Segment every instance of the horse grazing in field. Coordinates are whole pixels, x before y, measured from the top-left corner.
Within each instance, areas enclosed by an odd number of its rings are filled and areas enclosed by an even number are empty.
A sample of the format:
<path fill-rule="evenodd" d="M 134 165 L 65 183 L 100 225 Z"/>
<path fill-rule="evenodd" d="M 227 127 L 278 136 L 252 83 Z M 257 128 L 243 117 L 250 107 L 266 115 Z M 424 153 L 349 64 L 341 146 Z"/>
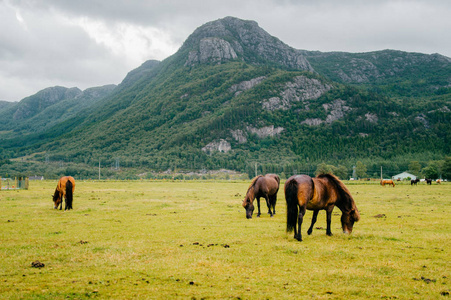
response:
<path fill-rule="evenodd" d="M 267 205 L 268 209 L 268 213 L 272 218 L 275 213 L 275 209 L 277 198 L 277 193 L 279 189 L 280 179 L 278 175 L 274 174 L 268 174 L 264 176 L 260 175 L 253 178 L 242 204 L 246 211 L 246 218 L 251 219 L 253 214 L 254 208 L 253 204 L 255 197 L 257 200 L 258 208 L 258 212 L 257 217 L 260 217 L 261 213 L 260 206 L 260 199 L 261 197 L 265 198 Z"/>
<path fill-rule="evenodd" d="M 427 184 L 428 185 L 432 185 L 432 179 L 430 179 L 426 178 L 425 180 Z"/>
<path fill-rule="evenodd" d="M 436 180 L 437 184 L 441 184 L 441 179 L 438 179 Z"/>
<path fill-rule="evenodd" d="M 307 232 L 309 235 L 312 234 L 314 224 L 315 224 L 319 210 L 326 210 L 327 222 L 326 234 L 332 236 L 331 227 L 332 211 L 336 205 L 342 212 L 341 220 L 343 232 L 351 234 L 354 223 L 360 220 L 360 214 L 350 193 L 346 186 L 335 176 L 331 174 L 323 174 L 313 178 L 307 175 L 296 175 L 289 178 L 285 184 L 285 195 L 287 207 L 287 232 L 294 231 L 294 238 L 302 242 L 301 226 L 307 209 L 313 211 L 313 215 L 311 225 Z"/>
<path fill-rule="evenodd" d="M 61 177 L 59 180 L 53 196 L 54 208 L 57 209 L 59 207 L 60 211 L 62 208 L 63 196 L 65 200 L 65 210 L 69 210 L 74 208 L 72 207 L 73 199 L 73 195 L 75 188 L 75 181 L 73 177 L 69 176 L 64 176 L 66 177 Z"/>
<path fill-rule="evenodd" d="M 385 186 L 386 184 L 391 185 L 394 187 L 395 187 L 395 182 L 394 184 L 393 180 L 383 179 L 385 180 L 381 180 L 380 183 L 382 186 Z"/>
<path fill-rule="evenodd" d="M 416 184 L 420 181 L 418 178 L 414 180 L 412 178 L 411 182 L 411 185 L 418 185 Z"/>

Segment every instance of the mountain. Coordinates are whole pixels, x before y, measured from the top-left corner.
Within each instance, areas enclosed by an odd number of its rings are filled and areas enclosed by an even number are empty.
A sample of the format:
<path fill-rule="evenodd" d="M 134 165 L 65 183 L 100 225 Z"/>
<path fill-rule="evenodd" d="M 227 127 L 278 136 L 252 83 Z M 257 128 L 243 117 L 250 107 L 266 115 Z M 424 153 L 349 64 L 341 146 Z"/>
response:
<path fill-rule="evenodd" d="M 57 124 L 75 116 L 81 111 L 91 106 L 97 101 L 110 94 L 116 86 L 114 85 L 107 85 L 107 86 L 91 88 L 82 91 L 77 88 L 67 88 L 58 86 L 45 89 L 16 103 L 12 103 L 0 111 L 0 131 L 3 131 L 3 137 L 7 134 L 11 136 L 40 132 L 43 132 Z"/>
<path fill-rule="evenodd" d="M 426 96 L 432 94 L 446 93 L 450 91 L 451 59 L 439 54 L 427 55 L 419 53 L 410 53 L 392 50 L 385 50 L 376 52 L 364 53 L 351 53 L 335 52 L 325 53 L 304 51 L 305 58 L 309 61 L 316 71 L 334 81 L 346 84 L 354 84 L 363 85 L 388 94 L 394 96 L 404 97 L 409 96 Z"/>
<path fill-rule="evenodd" d="M 158 170 L 175 169 L 195 170 L 224 168 L 242 171 L 254 170 L 256 162 L 261 172 L 291 173 L 307 168 L 311 170 L 319 163 L 325 162 L 345 166 L 349 172 L 358 159 L 370 165 L 386 165 L 395 170 L 406 167 L 411 160 L 427 162 L 450 154 L 451 122 L 451 59 L 438 55 L 429 55 L 388 50 L 358 54 L 336 52 L 326 53 L 294 49 L 260 28 L 256 22 L 228 17 L 205 24 L 194 31 L 175 54 L 161 62 L 149 61 L 129 73 L 120 85 L 108 88 L 108 92 L 85 105 L 76 102 L 86 91 L 75 89 L 58 90 L 59 98 L 34 95 L 21 101 L 16 106 L 0 110 L 0 152 L 3 158 L 32 154 L 35 160 L 67 161 L 95 166 L 100 160 L 104 162 L 120 161 L 122 167 Z M 48 119 L 50 110 L 56 114 L 55 118 Z M 17 138 L 8 127 L 21 134 Z M 31 124 L 42 124 L 37 131 Z"/>

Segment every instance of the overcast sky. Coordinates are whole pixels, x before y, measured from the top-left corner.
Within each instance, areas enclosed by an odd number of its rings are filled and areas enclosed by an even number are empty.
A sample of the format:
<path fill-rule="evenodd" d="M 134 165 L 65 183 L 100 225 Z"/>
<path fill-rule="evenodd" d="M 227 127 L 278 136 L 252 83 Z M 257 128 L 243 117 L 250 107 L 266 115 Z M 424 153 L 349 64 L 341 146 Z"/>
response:
<path fill-rule="evenodd" d="M 436 52 L 451 58 L 451 0 L 276 0 L 146 0 L 0 0 L 0 100 L 18 101 L 47 87 L 58 86 L 86 88 L 108 84 L 119 84 L 128 72 L 150 59 L 162 60 L 175 53 L 190 34 L 198 27 L 208 22 L 229 16 L 255 21 L 266 31 L 294 48 L 307 50 L 361 52 L 389 49 L 430 54 Z"/>

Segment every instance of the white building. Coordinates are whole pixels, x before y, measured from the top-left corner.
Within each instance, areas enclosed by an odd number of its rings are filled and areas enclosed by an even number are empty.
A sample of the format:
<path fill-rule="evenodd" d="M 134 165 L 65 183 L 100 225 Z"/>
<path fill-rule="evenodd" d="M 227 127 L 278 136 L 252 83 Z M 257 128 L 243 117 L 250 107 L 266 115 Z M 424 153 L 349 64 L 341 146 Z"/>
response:
<path fill-rule="evenodd" d="M 414 175 L 407 172 L 402 172 L 402 173 L 392 176 L 393 179 L 398 180 L 407 180 L 405 179 L 409 178 L 413 180 L 417 179 L 417 176 Z"/>

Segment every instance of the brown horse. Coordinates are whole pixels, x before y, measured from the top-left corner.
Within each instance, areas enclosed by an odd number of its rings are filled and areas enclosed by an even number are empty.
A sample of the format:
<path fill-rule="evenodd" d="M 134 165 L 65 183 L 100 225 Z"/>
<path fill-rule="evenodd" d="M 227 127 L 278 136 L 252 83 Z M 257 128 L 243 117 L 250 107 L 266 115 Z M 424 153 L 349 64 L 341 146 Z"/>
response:
<path fill-rule="evenodd" d="M 75 188 L 75 181 L 73 177 L 69 176 L 65 176 L 60 178 L 56 188 L 53 196 L 54 208 L 57 209 L 59 205 L 59 207 L 60 211 L 62 208 L 63 196 L 65 200 L 65 210 L 68 210 L 73 209 L 72 205 L 73 199 L 73 195 Z"/>
<path fill-rule="evenodd" d="M 381 180 L 380 183 L 382 186 L 385 186 L 385 184 L 392 185 L 394 188 L 395 186 L 395 182 L 394 184 L 393 180 L 383 179 L 385 180 Z"/>
<path fill-rule="evenodd" d="M 260 197 L 265 198 L 267 205 L 268 209 L 268 213 L 272 218 L 275 213 L 275 209 L 277 198 L 277 193 L 279 189 L 280 179 L 278 175 L 272 174 L 268 174 L 264 176 L 260 175 L 253 178 L 242 204 L 246 211 L 246 218 L 251 219 L 253 214 L 254 208 L 253 202 L 257 197 L 258 211 L 257 217 L 260 217 L 261 213 L 260 208 Z"/>
<path fill-rule="evenodd" d="M 326 235 L 332 235 L 331 228 L 332 211 L 336 205 L 342 211 L 341 222 L 344 233 L 351 233 L 355 222 L 359 221 L 360 217 L 359 212 L 349 191 L 346 187 L 336 176 L 329 174 L 323 174 L 313 178 L 307 175 L 296 175 L 289 178 L 285 184 L 285 195 L 287 207 L 287 232 L 294 231 L 294 238 L 302 242 L 301 227 L 306 210 L 313 210 L 313 215 L 311 225 L 307 232 L 310 236 L 312 232 L 319 210 L 326 210 L 327 220 L 327 224 Z M 298 223 L 298 229 L 295 227 Z"/>

